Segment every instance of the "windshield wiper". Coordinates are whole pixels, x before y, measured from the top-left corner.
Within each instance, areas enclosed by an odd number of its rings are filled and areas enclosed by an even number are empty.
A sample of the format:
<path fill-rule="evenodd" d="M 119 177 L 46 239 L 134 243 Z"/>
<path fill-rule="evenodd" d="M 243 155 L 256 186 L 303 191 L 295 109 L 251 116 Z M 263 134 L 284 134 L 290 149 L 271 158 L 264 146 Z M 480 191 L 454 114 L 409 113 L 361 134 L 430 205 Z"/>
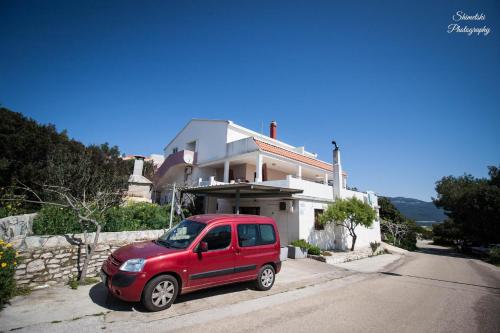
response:
<path fill-rule="evenodd" d="M 157 239 L 156 242 L 157 243 L 162 245 L 168 248 L 172 247 L 171 246 L 169 242 L 168 241 L 160 240 L 162 239 Z"/>

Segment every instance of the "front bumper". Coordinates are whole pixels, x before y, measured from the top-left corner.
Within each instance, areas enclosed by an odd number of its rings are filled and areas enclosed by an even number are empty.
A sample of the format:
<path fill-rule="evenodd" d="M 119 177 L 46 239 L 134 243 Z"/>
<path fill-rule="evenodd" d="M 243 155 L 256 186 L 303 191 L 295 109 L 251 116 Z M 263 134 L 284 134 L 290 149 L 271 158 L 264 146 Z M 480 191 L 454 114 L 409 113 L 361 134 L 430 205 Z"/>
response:
<path fill-rule="evenodd" d="M 120 299 L 125 301 L 136 302 L 141 300 L 142 291 L 148 279 L 147 274 L 145 273 L 131 273 L 118 271 L 111 275 L 108 269 L 108 272 L 103 265 L 100 273 L 102 282 L 113 295 Z"/>

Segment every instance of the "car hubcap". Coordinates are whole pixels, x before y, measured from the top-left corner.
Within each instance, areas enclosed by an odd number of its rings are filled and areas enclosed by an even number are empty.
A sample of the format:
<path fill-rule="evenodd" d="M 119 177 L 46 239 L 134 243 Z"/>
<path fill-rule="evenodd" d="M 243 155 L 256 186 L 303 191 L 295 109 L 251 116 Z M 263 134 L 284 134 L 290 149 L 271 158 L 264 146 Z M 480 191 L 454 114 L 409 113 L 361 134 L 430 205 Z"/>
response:
<path fill-rule="evenodd" d="M 174 293 L 174 288 L 175 288 L 172 282 L 168 281 L 162 281 L 157 285 L 153 291 L 152 296 L 152 301 L 154 305 L 158 307 L 162 307 L 166 305 L 173 297 Z"/>
<path fill-rule="evenodd" d="M 272 270 L 269 268 L 268 268 L 264 270 L 261 276 L 261 282 L 263 286 L 267 288 L 267 287 L 271 286 L 274 278 L 274 274 Z"/>

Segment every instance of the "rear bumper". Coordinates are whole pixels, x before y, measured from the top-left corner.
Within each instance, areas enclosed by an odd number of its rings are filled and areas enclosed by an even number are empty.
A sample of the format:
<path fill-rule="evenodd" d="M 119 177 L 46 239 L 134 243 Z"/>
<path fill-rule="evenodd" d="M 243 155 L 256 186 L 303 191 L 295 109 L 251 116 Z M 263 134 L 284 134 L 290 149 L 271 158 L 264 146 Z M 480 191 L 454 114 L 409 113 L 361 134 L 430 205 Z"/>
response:
<path fill-rule="evenodd" d="M 275 262 L 276 269 L 276 273 L 279 273 L 281 269 L 282 263 L 281 261 L 276 261 L 278 262 Z"/>

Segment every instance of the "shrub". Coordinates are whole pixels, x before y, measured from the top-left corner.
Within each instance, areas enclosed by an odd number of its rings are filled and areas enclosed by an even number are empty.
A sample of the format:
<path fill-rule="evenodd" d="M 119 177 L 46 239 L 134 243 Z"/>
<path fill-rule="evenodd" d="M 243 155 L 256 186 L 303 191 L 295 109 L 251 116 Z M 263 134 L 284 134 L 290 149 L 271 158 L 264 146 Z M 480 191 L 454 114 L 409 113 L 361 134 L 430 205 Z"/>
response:
<path fill-rule="evenodd" d="M 16 291 L 16 285 L 14 277 L 15 273 L 15 268 L 17 264 L 17 256 L 16 252 L 9 243 L 6 243 L 2 240 L 0 240 L 0 310 L 10 298 L 13 297 Z"/>
<path fill-rule="evenodd" d="M 308 249 L 308 254 L 315 255 L 320 255 L 321 253 L 321 252 L 320 248 L 314 245 L 310 245 L 310 247 Z"/>
<path fill-rule="evenodd" d="M 296 240 L 292 242 L 291 243 L 292 246 L 299 247 L 308 251 L 308 254 L 315 255 L 319 255 L 322 253 L 321 252 L 320 248 L 314 245 L 313 245 L 302 239 L 298 240 Z"/>
<path fill-rule="evenodd" d="M 372 254 L 375 254 L 377 250 L 381 244 L 380 242 L 374 241 L 372 242 L 370 242 L 370 246 L 372 251 Z"/>
<path fill-rule="evenodd" d="M 130 204 L 123 206 L 111 208 L 106 212 L 104 230 L 102 231 L 128 231 L 154 229 L 160 229 L 168 227 L 169 222 L 170 210 L 169 205 L 165 206 L 161 206 L 156 204 L 146 203 L 130 203 Z M 173 223 L 178 223 L 180 218 L 175 215 Z"/>
<path fill-rule="evenodd" d="M 131 203 L 126 205 L 111 208 L 107 210 L 102 218 L 102 232 L 109 232 L 132 231 L 141 230 L 147 230 L 167 228 L 169 224 L 170 209 L 170 205 L 162 206 L 150 203 Z M 39 212 L 33 223 L 33 232 L 37 235 L 53 235 L 79 233 L 83 231 L 78 221 L 77 217 L 72 210 L 50 205 L 45 205 Z M 178 224 L 182 218 L 176 215 L 173 219 L 173 224 Z M 87 230 L 91 232 L 95 231 L 95 227 L 91 224 Z M 183 210 L 184 214 L 188 216 L 190 212 Z"/>
<path fill-rule="evenodd" d="M 50 205 L 45 205 L 39 212 L 33 222 L 33 231 L 35 235 L 53 235 L 77 233 L 81 233 L 82 229 L 74 212 L 69 209 Z"/>
<path fill-rule="evenodd" d="M 488 261 L 493 264 L 497 265 L 500 264 L 500 247 L 495 247 L 490 249 L 489 254 Z"/>
<path fill-rule="evenodd" d="M 308 249 L 310 244 L 304 240 L 302 239 L 298 240 L 296 240 L 291 242 L 290 244 L 295 247 L 299 247 L 303 249 Z"/>

